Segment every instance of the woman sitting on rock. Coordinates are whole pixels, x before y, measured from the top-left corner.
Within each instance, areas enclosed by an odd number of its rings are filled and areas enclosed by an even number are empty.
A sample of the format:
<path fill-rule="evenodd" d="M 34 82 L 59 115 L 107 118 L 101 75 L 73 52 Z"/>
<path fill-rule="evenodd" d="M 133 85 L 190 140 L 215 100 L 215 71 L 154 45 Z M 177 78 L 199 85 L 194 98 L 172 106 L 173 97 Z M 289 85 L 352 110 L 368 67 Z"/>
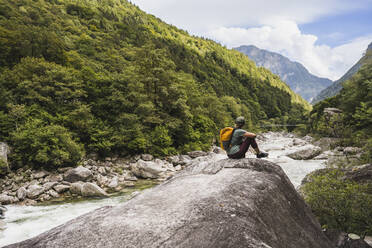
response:
<path fill-rule="evenodd" d="M 231 144 L 229 149 L 227 149 L 227 154 L 229 158 L 236 159 L 245 158 L 245 154 L 248 150 L 250 145 L 253 147 L 256 152 L 257 159 L 258 158 L 268 157 L 268 153 L 262 152 L 259 149 L 255 139 L 256 138 L 256 134 L 248 132 L 241 128 L 245 125 L 245 121 L 244 117 L 238 117 L 235 121 L 235 128 L 231 141 L 230 145 Z"/>

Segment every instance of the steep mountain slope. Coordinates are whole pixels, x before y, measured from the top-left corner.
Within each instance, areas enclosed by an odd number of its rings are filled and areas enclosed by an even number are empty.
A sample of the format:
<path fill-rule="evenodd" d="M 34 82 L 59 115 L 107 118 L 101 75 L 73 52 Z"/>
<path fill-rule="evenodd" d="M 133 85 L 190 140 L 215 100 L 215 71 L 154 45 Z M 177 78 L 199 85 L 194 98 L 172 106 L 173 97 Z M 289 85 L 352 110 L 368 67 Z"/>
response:
<path fill-rule="evenodd" d="M 300 95 L 306 100 L 310 102 L 319 92 L 330 85 L 331 85 L 332 81 L 328 79 L 315 76 L 308 72 L 308 71 L 304 66 L 297 62 L 292 62 L 287 58 L 277 53 L 267 51 L 267 50 L 260 49 L 252 45 L 247 46 L 241 46 L 234 49 L 241 52 L 245 54 L 256 63 L 257 66 L 262 66 L 268 69 L 275 74 L 279 75 L 281 79 L 289 85 L 291 89 Z"/>
<path fill-rule="evenodd" d="M 31 165 L 56 167 L 76 163 L 84 153 L 96 152 L 102 156 L 147 153 L 165 155 L 199 149 L 207 149 L 215 138 L 219 128 L 230 124 L 236 116 L 243 115 L 248 118 L 248 129 L 263 121 L 281 123 L 301 121 L 303 112 L 310 109 L 310 105 L 295 93 L 275 75 L 263 68 L 257 68 L 252 61 L 239 52 L 227 49 L 212 41 L 194 37 L 144 12 L 125 0 L 20 0 L 10 1 L 0 0 L 0 140 L 8 142 L 13 148 L 12 159 L 14 166 Z"/>
<path fill-rule="evenodd" d="M 365 59 L 360 68 L 351 78 L 343 82 L 341 91 L 336 95 L 318 102 L 310 114 L 310 129 L 315 133 L 322 135 L 329 135 L 329 129 L 337 129 L 339 138 L 344 138 L 346 144 L 351 145 L 364 146 L 365 153 L 364 154 L 361 161 L 365 163 L 372 163 L 372 59 Z M 331 122 L 324 117 L 324 108 L 338 108 L 342 110 L 342 114 L 331 120 Z M 370 48 L 363 58 L 372 58 L 372 51 Z"/>
<path fill-rule="evenodd" d="M 329 97 L 335 96 L 335 95 L 339 93 L 343 86 L 342 87 L 343 82 L 344 82 L 349 79 L 366 63 L 372 59 L 372 57 L 368 51 L 372 51 L 372 43 L 370 43 L 368 47 L 365 55 L 351 68 L 346 72 L 346 74 L 336 81 L 331 85 L 325 89 L 320 92 L 313 100 L 312 103 L 314 104 Z"/>

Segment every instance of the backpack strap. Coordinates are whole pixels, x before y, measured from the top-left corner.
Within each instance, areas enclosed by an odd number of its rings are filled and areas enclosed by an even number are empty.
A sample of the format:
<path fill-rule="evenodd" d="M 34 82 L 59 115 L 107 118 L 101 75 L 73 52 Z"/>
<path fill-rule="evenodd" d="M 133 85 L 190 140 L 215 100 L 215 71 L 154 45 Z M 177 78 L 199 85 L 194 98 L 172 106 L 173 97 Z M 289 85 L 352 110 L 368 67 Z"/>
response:
<path fill-rule="evenodd" d="M 231 147 L 231 143 L 234 133 L 236 129 L 237 128 L 233 128 L 233 130 L 231 136 L 229 140 L 229 149 Z"/>

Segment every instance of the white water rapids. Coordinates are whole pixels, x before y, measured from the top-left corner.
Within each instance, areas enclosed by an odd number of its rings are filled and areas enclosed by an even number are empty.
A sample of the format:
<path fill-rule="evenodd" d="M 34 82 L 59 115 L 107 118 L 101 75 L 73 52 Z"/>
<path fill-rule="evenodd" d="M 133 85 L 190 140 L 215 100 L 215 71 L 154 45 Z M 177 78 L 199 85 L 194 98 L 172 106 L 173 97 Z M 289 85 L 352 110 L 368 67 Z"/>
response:
<path fill-rule="evenodd" d="M 81 201 L 77 202 L 45 206 L 7 206 L 8 210 L 5 214 L 5 220 L 6 227 L 2 232 L 0 229 L 0 247 L 27 239 L 35 236 L 52 228 L 62 224 L 76 217 L 103 206 L 112 205 L 116 205 L 126 201 L 129 197 L 129 193 L 128 195 L 113 197 L 106 199 Z M 268 139 L 265 141 L 258 141 L 259 146 L 264 150 L 269 152 L 269 156 L 268 160 L 278 164 L 282 167 L 295 187 L 299 186 L 303 178 L 309 173 L 317 169 L 323 168 L 324 160 L 311 160 L 303 161 L 293 160 L 285 155 L 289 153 L 301 149 L 301 146 L 293 146 L 293 138 L 289 135 L 284 135 L 280 133 L 268 133 L 263 135 Z M 215 155 L 215 161 L 226 158 L 226 155 Z M 256 157 L 251 153 L 247 153 L 248 157 Z"/>

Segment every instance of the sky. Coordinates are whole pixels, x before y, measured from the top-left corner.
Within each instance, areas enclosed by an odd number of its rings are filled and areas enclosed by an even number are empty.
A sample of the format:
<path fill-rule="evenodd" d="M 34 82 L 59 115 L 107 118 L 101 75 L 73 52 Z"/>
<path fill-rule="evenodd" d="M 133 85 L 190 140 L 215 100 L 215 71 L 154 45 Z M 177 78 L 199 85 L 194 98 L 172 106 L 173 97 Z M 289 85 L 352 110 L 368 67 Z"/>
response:
<path fill-rule="evenodd" d="M 130 0 L 143 10 L 160 18 L 164 21 L 187 31 L 191 34 L 212 39 L 229 48 L 233 48 L 243 45 L 254 45 L 262 49 L 280 53 L 293 61 L 301 62 L 312 74 L 334 80 L 338 79 L 361 58 L 367 47 L 372 41 L 372 0 L 228 0 Z"/>

